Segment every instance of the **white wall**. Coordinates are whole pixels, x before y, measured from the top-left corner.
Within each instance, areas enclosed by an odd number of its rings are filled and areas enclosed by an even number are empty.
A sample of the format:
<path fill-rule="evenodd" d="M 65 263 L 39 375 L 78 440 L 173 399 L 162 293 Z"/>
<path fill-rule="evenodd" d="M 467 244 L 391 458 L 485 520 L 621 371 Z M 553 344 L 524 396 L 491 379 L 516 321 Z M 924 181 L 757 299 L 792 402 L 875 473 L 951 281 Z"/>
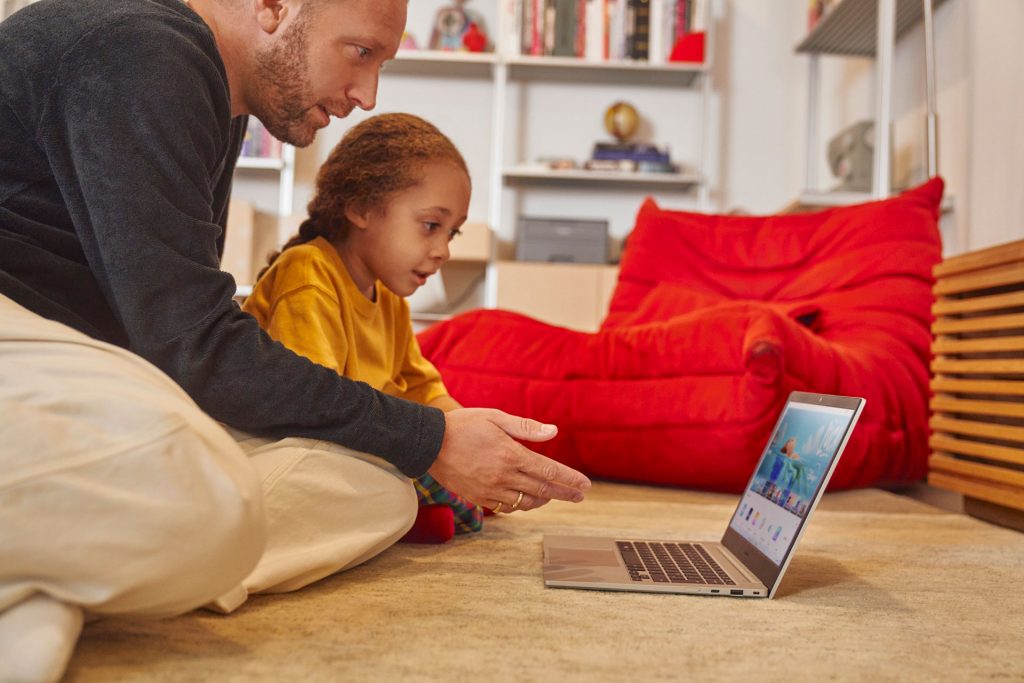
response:
<path fill-rule="evenodd" d="M 967 248 L 976 249 L 1024 237 L 1024 35 L 1024 3 L 1019 0 L 959 0 L 960 4 L 967 4 L 968 38 L 971 48 L 966 58 L 970 61 L 970 123 L 964 144 L 967 148 L 966 156 L 968 236 Z"/>
<path fill-rule="evenodd" d="M 935 11 L 938 88 L 940 170 L 955 201 L 954 213 L 942 222 L 947 254 L 1024 237 L 1024 39 L 1024 0 L 948 0 Z M 781 210 L 797 197 L 804 184 L 808 58 L 793 50 L 805 32 L 807 0 L 714 0 L 715 33 L 713 59 L 709 171 L 714 209 L 769 213 Z M 518 139 L 510 139 L 505 154 L 586 156 L 593 141 L 605 137 L 601 125 L 602 109 L 616 99 L 636 101 L 653 140 L 670 144 L 675 157 L 684 162 L 696 159 L 699 143 L 692 125 L 698 115 L 692 93 L 635 85 L 575 84 L 534 82 L 510 89 L 511 105 L 518 108 Z M 469 218 L 485 222 L 489 203 L 490 127 L 493 93 L 487 71 L 442 77 L 414 77 L 397 71 L 383 73 L 377 111 L 410 111 L 428 118 L 455 139 L 472 169 L 474 191 Z M 893 87 L 895 181 L 910 185 L 924 179 L 924 114 L 923 29 L 919 24 L 897 43 Z M 821 96 L 818 185 L 825 188 L 836 183 L 827 170 L 825 144 L 840 128 L 873 115 L 874 64 L 870 59 L 827 57 L 821 60 Z M 610 218 L 614 237 L 627 233 L 643 192 L 548 190 L 506 196 L 506 224 L 514 211 Z M 301 212 L 309 198 L 316 167 L 348 127 L 366 115 L 359 112 L 345 121 L 334 121 L 311 148 L 299 151 L 295 208 Z M 422 46 L 427 42 L 433 14 L 444 0 L 411 2 L 408 28 Z M 496 0 L 473 0 L 466 7 L 483 11 L 489 32 L 497 32 Z M 695 208 L 693 194 L 655 193 L 664 205 Z M 507 224 L 501 227 L 501 237 L 511 241 L 513 229 Z"/>

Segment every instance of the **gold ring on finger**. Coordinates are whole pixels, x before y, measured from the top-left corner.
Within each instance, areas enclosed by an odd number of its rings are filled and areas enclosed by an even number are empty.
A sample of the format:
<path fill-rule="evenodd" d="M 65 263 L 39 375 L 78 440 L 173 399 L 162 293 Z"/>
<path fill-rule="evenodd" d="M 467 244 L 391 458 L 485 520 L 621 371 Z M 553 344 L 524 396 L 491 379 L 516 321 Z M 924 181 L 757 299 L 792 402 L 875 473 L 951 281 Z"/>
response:
<path fill-rule="evenodd" d="M 501 501 L 498 501 L 496 505 L 492 508 L 492 512 L 496 514 L 500 514 L 503 504 Z"/>
<path fill-rule="evenodd" d="M 520 491 L 514 503 L 510 506 L 510 511 L 516 511 L 519 507 L 524 497 L 524 492 Z"/>

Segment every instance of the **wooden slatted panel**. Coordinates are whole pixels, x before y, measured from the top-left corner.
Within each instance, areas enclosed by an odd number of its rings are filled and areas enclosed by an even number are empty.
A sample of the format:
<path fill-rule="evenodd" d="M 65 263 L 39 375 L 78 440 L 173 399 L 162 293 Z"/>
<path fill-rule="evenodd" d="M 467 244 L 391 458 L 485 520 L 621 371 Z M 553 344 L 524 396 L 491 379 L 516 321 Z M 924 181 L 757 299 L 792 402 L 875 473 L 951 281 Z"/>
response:
<path fill-rule="evenodd" d="M 951 258 L 935 267 L 933 342 L 932 428 L 929 482 L 934 485 L 963 493 L 967 500 L 984 501 L 1024 517 L 1024 240 Z"/>
<path fill-rule="evenodd" d="M 1024 328 L 1024 314 L 1009 314 L 1007 315 L 996 315 L 968 318 L 938 317 L 933 324 L 933 333 L 937 335 L 970 332 L 986 333 L 991 331 L 1008 330 Z"/>
<path fill-rule="evenodd" d="M 977 441 L 954 438 L 945 434 L 935 434 L 930 438 L 929 443 L 936 453 L 940 452 L 952 455 L 959 455 L 1024 465 L 1024 450 Z"/>
<path fill-rule="evenodd" d="M 930 459 L 930 467 L 934 470 L 941 470 L 946 473 L 974 479 L 991 481 L 1021 487 L 1024 494 L 1024 471 L 1016 471 L 988 464 L 976 462 L 940 454 L 934 454 Z"/>
<path fill-rule="evenodd" d="M 1019 374 L 1024 375 L 1024 368 L 1018 359 L 973 360 L 953 360 L 939 357 L 932 362 L 932 372 L 946 374 Z"/>
<path fill-rule="evenodd" d="M 974 415 L 981 415 L 1002 416 L 1018 418 L 1024 418 L 1024 403 L 1016 402 L 973 400 L 944 396 L 936 396 L 930 403 L 932 410 L 939 413 L 968 413 Z"/>
<path fill-rule="evenodd" d="M 998 380 L 957 378 L 945 376 L 936 376 L 931 383 L 933 392 L 1015 396 L 1024 396 L 1024 382 Z"/>
<path fill-rule="evenodd" d="M 1024 264 L 1016 265 L 1002 266 L 985 271 L 968 272 L 937 281 L 934 291 L 937 297 L 952 294 L 968 294 L 975 291 L 989 289 L 1001 286 L 1017 284 L 1024 280 Z"/>
<path fill-rule="evenodd" d="M 962 313 L 993 310 L 1018 307 L 1024 307 L 1024 292 L 1013 292 L 1006 294 L 1000 294 L 961 299 L 946 297 L 937 300 L 933 307 L 933 312 L 936 316 L 957 313 Z"/>
<path fill-rule="evenodd" d="M 948 417 L 940 414 L 933 416 L 930 422 L 933 431 L 1001 440 L 1019 441 L 1024 448 L 1024 428 L 1004 425 L 977 420 L 963 420 Z"/>
<path fill-rule="evenodd" d="M 1024 336 L 991 337 L 972 339 L 962 339 L 950 336 L 940 336 L 934 342 L 932 348 L 933 353 L 937 355 L 1016 351 L 1024 351 Z"/>

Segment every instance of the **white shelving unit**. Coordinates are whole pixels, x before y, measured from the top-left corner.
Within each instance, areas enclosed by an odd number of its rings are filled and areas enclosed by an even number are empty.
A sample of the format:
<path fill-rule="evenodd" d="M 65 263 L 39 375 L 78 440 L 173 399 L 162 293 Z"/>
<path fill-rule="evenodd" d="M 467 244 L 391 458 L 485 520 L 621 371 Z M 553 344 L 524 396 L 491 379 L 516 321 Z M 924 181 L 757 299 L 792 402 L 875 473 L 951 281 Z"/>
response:
<path fill-rule="evenodd" d="M 295 189 L 295 147 L 286 144 L 282 145 L 280 157 L 239 156 L 235 170 L 235 189 L 232 197 L 239 199 L 243 198 L 253 206 L 249 210 L 250 217 L 258 221 L 254 209 L 259 211 L 261 216 L 277 217 L 271 223 L 271 232 L 276 235 L 275 243 L 280 244 L 289 237 L 290 226 L 286 219 L 292 215 Z M 248 296 L 252 289 L 251 283 L 240 283 L 236 295 L 241 297 Z M 248 187 L 244 193 L 238 191 L 240 182 Z M 247 227 L 251 230 L 256 230 L 255 221 Z"/>
<path fill-rule="evenodd" d="M 515 204 L 519 195 L 538 189 L 557 192 L 564 188 L 574 191 L 600 194 L 612 191 L 636 195 L 636 206 L 647 192 L 666 192 L 691 195 L 700 208 L 706 209 L 710 203 L 706 172 L 709 147 L 706 133 L 710 91 L 710 62 L 652 64 L 636 61 L 589 61 L 582 58 L 518 55 L 498 45 L 493 53 L 442 52 L 426 50 L 402 50 L 385 68 L 385 72 L 403 76 L 443 78 L 448 77 L 478 79 L 491 97 L 490 152 L 487 173 L 487 222 L 499 237 L 514 236 Z M 608 90 L 609 102 L 616 99 L 616 89 L 624 84 L 678 93 L 679 97 L 699 97 L 697 119 L 682 120 L 679 126 L 696 128 L 697 149 L 683 159 L 684 171 L 677 173 L 602 172 L 578 169 L 554 170 L 527 158 L 516 158 L 517 131 L 523 112 L 514 97 L 516 89 L 529 88 L 532 83 L 584 83 Z M 498 299 L 496 261 L 499 254 L 500 239 L 495 239 L 486 266 L 483 306 L 494 307 Z M 560 112 L 552 115 L 594 116 L 594 112 Z M 710 56 L 712 49 L 710 29 L 706 35 L 705 54 Z"/>
<path fill-rule="evenodd" d="M 895 43 L 906 31 L 923 19 L 925 35 L 925 69 L 927 108 L 925 127 L 928 176 L 935 176 L 938 171 L 937 128 L 933 17 L 933 8 L 945 0 L 841 0 L 815 27 L 796 48 L 796 52 L 809 54 L 808 117 L 806 145 L 805 188 L 798 203 L 809 206 L 834 206 L 858 203 L 888 197 L 892 191 L 891 166 L 893 149 L 892 88 Z M 820 98 L 819 58 L 823 55 L 873 57 L 875 61 L 875 147 L 873 160 L 872 189 L 869 193 L 823 191 L 817 188 L 819 150 L 818 145 L 818 125 Z M 952 209 L 952 200 L 946 196 L 943 209 Z"/>
<path fill-rule="evenodd" d="M 255 174 L 276 174 L 277 190 L 273 213 L 280 217 L 291 216 L 294 198 L 295 170 L 295 147 L 285 144 L 282 149 L 280 158 L 242 156 L 238 159 L 235 172 L 237 181 L 240 174 L 250 175 Z"/>
<path fill-rule="evenodd" d="M 599 185 L 607 183 L 619 185 L 633 185 L 650 187 L 665 186 L 681 191 L 687 191 L 702 184 L 702 177 L 695 173 L 669 173 L 590 171 L 573 169 L 559 170 L 527 165 L 519 165 L 505 170 L 502 175 L 508 183 L 519 182 L 527 183 L 534 182 L 549 184 L 588 184 Z"/>

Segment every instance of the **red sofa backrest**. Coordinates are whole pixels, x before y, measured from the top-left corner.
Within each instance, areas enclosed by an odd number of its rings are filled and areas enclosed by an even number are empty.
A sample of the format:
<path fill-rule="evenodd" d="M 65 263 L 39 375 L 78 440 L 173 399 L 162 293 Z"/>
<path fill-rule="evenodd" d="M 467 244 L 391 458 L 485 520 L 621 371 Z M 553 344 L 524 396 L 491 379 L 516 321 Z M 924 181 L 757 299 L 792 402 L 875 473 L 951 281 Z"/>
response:
<path fill-rule="evenodd" d="M 810 213 L 766 216 L 722 216 L 660 209 L 649 197 L 638 211 L 635 228 L 626 241 L 618 282 L 603 327 L 608 328 L 664 320 L 695 310 L 732 301 L 761 301 L 810 325 L 826 339 L 859 321 L 870 325 L 892 315 L 907 316 L 928 327 L 930 323 L 932 268 L 941 258 L 941 242 L 937 224 L 944 183 L 935 178 L 892 199 Z"/>

